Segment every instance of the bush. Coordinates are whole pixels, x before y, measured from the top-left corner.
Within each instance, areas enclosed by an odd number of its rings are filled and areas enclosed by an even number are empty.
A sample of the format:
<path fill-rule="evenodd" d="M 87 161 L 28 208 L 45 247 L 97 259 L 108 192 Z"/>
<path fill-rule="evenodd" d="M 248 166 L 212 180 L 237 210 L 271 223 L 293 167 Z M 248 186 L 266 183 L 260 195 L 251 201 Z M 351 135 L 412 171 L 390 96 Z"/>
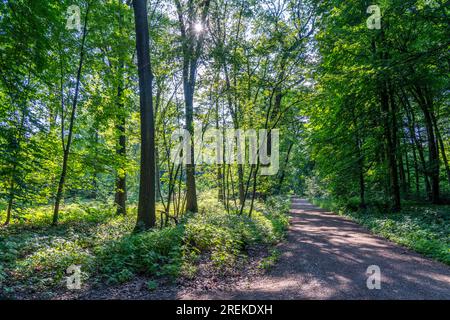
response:
<path fill-rule="evenodd" d="M 181 243 L 183 232 L 183 226 L 177 226 L 175 227 L 168 227 L 161 230 L 154 230 L 138 234 L 134 234 L 126 236 L 119 241 L 112 241 L 99 248 L 96 253 L 97 259 L 96 264 L 101 275 L 106 276 L 109 282 L 123 282 L 131 279 L 137 273 L 142 273 L 159 276 L 164 275 L 177 276 L 181 262 Z"/>
<path fill-rule="evenodd" d="M 231 212 L 227 212 L 214 196 L 202 195 L 200 203 L 200 213 L 185 215 L 180 224 L 137 234 L 132 233 L 136 217 L 135 207 L 130 207 L 128 216 L 116 216 L 112 207 L 104 210 L 104 206 L 90 207 L 85 203 L 81 205 L 72 204 L 62 210 L 61 223 L 56 227 L 50 227 L 48 219 L 52 213 L 39 208 L 35 217 L 30 213 L 30 219 L 22 223 L 17 223 L 0 230 L 0 291 L 14 294 L 13 290 L 26 290 L 31 288 L 42 290 L 58 287 L 63 287 L 67 268 L 72 265 L 80 265 L 83 273 L 83 280 L 88 280 L 94 283 L 104 280 L 109 283 L 119 283 L 128 281 L 138 274 L 142 274 L 152 277 L 162 276 L 174 278 L 182 273 L 192 277 L 196 269 L 195 263 L 200 256 L 209 257 L 215 266 L 220 269 L 230 266 L 235 262 L 237 257 L 245 255 L 248 247 L 255 244 L 272 245 L 283 238 L 288 224 L 287 213 L 290 201 L 285 197 L 268 198 L 266 203 L 257 201 L 251 218 Z"/>
<path fill-rule="evenodd" d="M 109 281 L 116 282 L 127 281 L 137 273 L 142 273 L 155 276 L 167 276 L 174 277 L 178 276 L 182 267 L 195 261 L 202 254 L 209 254 L 210 258 L 216 267 L 221 268 L 231 266 L 239 255 L 244 253 L 248 246 L 258 243 L 270 245 L 282 239 L 288 224 L 288 219 L 286 213 L 289 206 L 289 200 L 279 197 L 275 199 L 270 199 L 267 204 L 259 203 L 250 219 L 247 215 L 239 215 L 235 213 L 227 213 L 221 204 L 209 198 L 203 200 L 200 213 L 187 216 L 182 224 L 160 230 L 154 230 L 140 234 L 133 234 L 125 237 L 118 241 L 112 241 L 99 249 L 96 255 L 98 259 L 96 263 L 99 267 L 99 272 L 107 277 Z"/>

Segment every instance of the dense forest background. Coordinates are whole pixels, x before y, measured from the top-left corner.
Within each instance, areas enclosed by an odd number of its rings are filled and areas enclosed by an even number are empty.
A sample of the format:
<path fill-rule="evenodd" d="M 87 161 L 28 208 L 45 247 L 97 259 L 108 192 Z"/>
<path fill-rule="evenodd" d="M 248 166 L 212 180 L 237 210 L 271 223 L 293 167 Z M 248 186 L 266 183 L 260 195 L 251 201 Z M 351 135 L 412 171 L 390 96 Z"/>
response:
<path fill-rule="evenodd" d="M 104 214 L 132 216 L 135 231 L 157 227 L 180 225 L 188 213 L 208 214 L 208 200 L 229 215 L 252 217 L 268 201 L 275 208 L 273 196 L 293 194 L 322 199 L 330 199 L 350 210 L 378 210 L 385 213 L 398 212 L 411 203 L 443 205 L 450 202 L 449 9 L 444 0 L 317 1 L 313 0 L 175 0 L 171 1 L 75 0 L 1 0 L 0 5 L 0 216 L 3 225 L 59 225 L 77 216 L 100 223 Z M 275 175 L 260 175 L 265 164 L 218 164 L 182 165 L 169 161 L 175 145 L 171 134 L 182 127 L 194 133 L 194 126 L 204 132 L 208 129 L 280 129 L 279 170 Z M 381 16 L 369 9 L 370 5 L 379 5 Z"/>

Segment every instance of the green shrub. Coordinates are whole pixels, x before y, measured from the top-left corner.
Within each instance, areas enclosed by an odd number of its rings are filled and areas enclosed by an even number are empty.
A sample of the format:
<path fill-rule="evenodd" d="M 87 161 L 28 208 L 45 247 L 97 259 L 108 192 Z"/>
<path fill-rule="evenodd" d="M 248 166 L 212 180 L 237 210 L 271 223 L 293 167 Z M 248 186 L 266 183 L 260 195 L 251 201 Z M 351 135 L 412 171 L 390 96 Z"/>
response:
<path fill-rule="evenodd" d="M 165 228 L 161 230 L 154 230 L 138 234 L 132 234 L 124 237 L 118 241 L 112 241 L 99 248 L 96 254 L 97 258 L 98 271 L 103 275 L 111 282 L 123 282 L 129 280 L 135 273 L 143 273 L 151 275 L 164 275 L 177 276 L 181 260 L 181 243 L 183 232 L 183 226 Z M 166 266 L 171 264 L 171 267 Z"/>
<path fill-rule="evenodd" d="M 65 285 L 66 270 L 71 265 L 80 265 L 83 273 L 83 281 L 117 283 L 129 281 L 137 274 L 142 274 L 152 277 L 164 276 L 174 278 L 181 274 L 192 277 L 197 269 L 196 264 L 200 256 L 209 257 L 218 270 L 233 265 L 238 257 L 245 255 L 248 247 L 255 244 L 264 244 L 269 246 L 281 240 L 285 234 L 288 223 L 287 213 L 290 201 L 285 197 L 269 198 L 265 203 L 257 201 L 251 219 L 245 214 L 241 216 L 234 212 L 228 213 L 213 195 L 200 195 L 200 213 L 184 215 L 180 224 L 137 234 L 132 233 L 135 222 L 136 210 L 134 206 L 129 206 L 129 214 L 125 216 L 115 216 L 113 208 L 94 203 L 71 204 L 62 209 L 61 222 L 57 227 L 50 227 L 51 209 L 37 208 L 35 216 L 29 211 L 30 219 L 19 223 L 15 222 L 7 228 L 0 229 L 0 290 L 7 292 L 29 288 L 43 290 Z"/>

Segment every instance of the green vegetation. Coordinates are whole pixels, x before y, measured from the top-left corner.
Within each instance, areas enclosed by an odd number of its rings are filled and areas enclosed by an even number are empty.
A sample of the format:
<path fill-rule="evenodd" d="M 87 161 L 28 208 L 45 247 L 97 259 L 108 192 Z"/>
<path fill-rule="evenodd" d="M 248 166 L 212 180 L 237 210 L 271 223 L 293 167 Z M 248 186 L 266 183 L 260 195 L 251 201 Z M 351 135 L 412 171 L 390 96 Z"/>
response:
<path fill-rule="evenodd" d="M 276 249 L 275 248 L 270 251 L 270 255 L 262 260 L 259 266 L 261 268 L 268 270 L 272 268 L 277 262 L 280 256 L 280 252 Z"/>
<path fill-rule="evenodd" d="M 0 291 L 13 298 L 16 292 L 55 292 L 56 289 L 65 288 L 66 270 L 70 265 L 81 265 L 83 284 L 93 285 L 104 282 L 112 284 L 126 282 L 138 274 L 153 278 L 166 277 L 173 279 L 180 276 L 193 276 L 189 272 L 194 269 L 202 256 L 208 255 L 218 270 L 233 266 L 235 259 L 245 256 L 248 248 L 256 244 L 262 244 L 269 247 L 282 240 L 288 223 L 287 213 L 290 202 L 286 197 L 271 197 L 267 202 L 271 206 L 258 201 L 252 218 L 227 213 L 221 205 L 209 195 L 200 197 L 200 208 L 203 213 L 191 214 L 184 217 L 181 223 L 137 234 L 133 234 L 135 208 L 130 208 L 131 215 L 117 216 L 112 208 L 91 204 L 70 205 L 61 212 L 61 222 L 56 228 L 48 226 L 48 213 L 43 209 L 30 214 L 30 220 L 0 230 L 0 266 Z M 148 290 L 156 290 L 157 280 L 148 280 Z"/>
<path fill-rule="evenodd" d="M 365 209 L 356 209 L 357 207 L 345 203 L 341 203 L 327 199 L 312 199 L 313 203 L 321 207 L 326 209 L 348 217 L 366 227 L 374 233 L 382 236 L 394 242 L 407 247 L 415 251 L 450 265 L 450 206 L 434 206 L 410 201 L 403 204 L 403 211 L 396 213 L 381 210 L 373 206 L 369 206 Z"/>
<path fill-rule="evenodd" d="M 62 286 L 68 264 L 83 265 L 83 278 L 91 283 L 121 283 L 141 274 L 156 277 L 193 276 L 201 256 L 223 271 L 238 264 L 249 245 L 260 244 L 269 245 L 281 239 L 287 224 L 284 195 L 292 194 L 331 199 L 357 220 L 389 238 L 448 263 L 448 216 L 450 197 L 449 8 L 443 0 L 380 0 L 376 3 L 356 0 L 1 0 L 0 5 L 0 225 L 0 295 L 32 288 L 38 291 Z M 278 258 L 273 251 L 261 264 L 262 269 L 270 268 Z M 378 24 L 370 23 L 374 13 L 379 11 Z M 156 290 L 155 282 L 148 282 L 147 288 Z"/>

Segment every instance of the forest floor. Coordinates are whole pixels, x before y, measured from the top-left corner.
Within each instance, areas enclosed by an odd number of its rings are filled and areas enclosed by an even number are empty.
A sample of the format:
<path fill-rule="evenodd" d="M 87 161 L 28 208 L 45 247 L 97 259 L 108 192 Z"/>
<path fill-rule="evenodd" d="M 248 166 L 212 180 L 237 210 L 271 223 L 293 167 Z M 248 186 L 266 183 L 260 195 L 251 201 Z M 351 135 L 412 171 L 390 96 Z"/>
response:
<path fill-rule="evenodd" d="M 346 218 L 317 207 L 302 199 L 293 199 L 290 215 L 290 226 L 286 241 L 276 246 L 279 253 L 278 262 L 268 271 L 255 267 L 260 258 L 256 252 L 245 267 L 232 276 L 223 277 L 211 276 L 207 261 L 194 279 L 158 287 L 152 293 L 145 289 L 145 279 L 136 278 L 127 284 L 90 291 L 78 296 L 60 296 L 61 299 L 79 298 L 84 299 L 450 299 L 450 266 L 434 261 L 378 236 L 372 234 L 364 227 Z M 373 265 L 379 266 L 381 273 L 381 289 L 367 289 L 367 268 Z"/>

